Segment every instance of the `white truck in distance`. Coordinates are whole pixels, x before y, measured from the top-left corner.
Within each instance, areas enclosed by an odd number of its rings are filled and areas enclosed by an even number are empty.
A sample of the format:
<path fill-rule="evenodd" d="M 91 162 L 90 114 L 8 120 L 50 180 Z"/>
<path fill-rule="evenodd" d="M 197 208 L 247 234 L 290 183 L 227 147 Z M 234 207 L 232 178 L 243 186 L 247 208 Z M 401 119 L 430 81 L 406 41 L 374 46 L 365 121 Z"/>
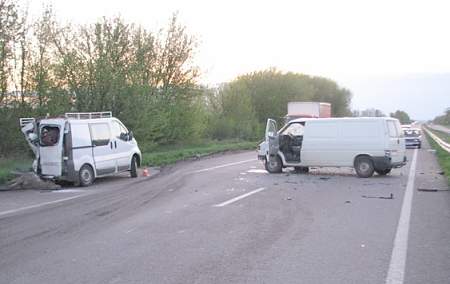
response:
<path fill-rule="evenodd" d="M 141 161 L 141 152 L 133 135 L 118 119 L 113 117 L 111 112 L 93 112 L 91 113 L 67 113 L 62 117 L 40 119 L 28 118 L 20 118 L 21 129 L 36 158 L 33 163 L 33 170 L 41 177 L 45 179 L 64 180 L 84 186 L 92 184 L 96 177 L 105 176 L 129 170 L 131 177 L 137 177 L 137 170 Z"/>
<path fill-rule="evenodd" d="M 307 172 L 310 167 L 354 167 L 358 176 L 366 178 L 372 176 L 375 171 L 380 175 L 386 175 L 394 168 L 401 167 L 406 164 L 405 147 L 405 142 L 403 138 L 403 132 L 397 119 L 385 117 L 372 118 L 321 118 L 313 119 L 303 118 L 290 121 L 278 132 L 275 120 L 268 119 L 266 128 L 265 141 L 258 146 L 258 158 L 264 162 L 267 171 L 271 173 L 280 173 L 284 167 L 293 167 L 301 171 Z"/>
<path fill-rule="evenodd" d="M 327 118 L 331 117 L 331 104 L 322 102 L 289 102 L 287 108 L 288 109 L 286 117 L 286 122 L 294 119 L 301 118 Z"/>

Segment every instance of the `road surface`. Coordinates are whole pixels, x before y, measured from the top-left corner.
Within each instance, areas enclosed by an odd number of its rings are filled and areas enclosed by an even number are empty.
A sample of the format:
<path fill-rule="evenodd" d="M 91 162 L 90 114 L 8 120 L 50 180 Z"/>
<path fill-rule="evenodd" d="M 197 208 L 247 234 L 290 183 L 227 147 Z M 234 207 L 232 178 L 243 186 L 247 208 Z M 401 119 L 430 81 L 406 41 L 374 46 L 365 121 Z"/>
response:
<path fill-rule="evenodd" d="M 267 174 L 253 152 L 219 155 L 197 161 L 180 163 L 151 179 L 142 178 L 134 179 L 119 177 L 101 180 L 91 187 L 68 189 L 56 192 L 22 191 L 0 193 L 0 283 L 319 283 L 450 283 L 450 192 L 427 142 L 422 149 L 408 151 L 408 166 L 393 171 L 391 175 L 366 179 L 357 178 L 352 169 L 314 169 L 308 174 L 296 174 L 285 169 L 284 173 L 276 175 Z M 418 188 L 446 190 L 434 192 L 418 191 Z"/>

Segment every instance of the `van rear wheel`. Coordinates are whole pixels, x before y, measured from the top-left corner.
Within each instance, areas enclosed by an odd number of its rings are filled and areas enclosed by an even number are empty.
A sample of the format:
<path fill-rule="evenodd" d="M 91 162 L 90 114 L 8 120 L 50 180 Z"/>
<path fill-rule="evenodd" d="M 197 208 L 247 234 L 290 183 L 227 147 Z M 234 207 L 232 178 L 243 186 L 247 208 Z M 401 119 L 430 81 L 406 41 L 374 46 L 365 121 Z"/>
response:
<path fill-rule="evenodd" d="M 79 185 L 85 187 L 83 186 L 88 186 L 92 184 L 95 178 L 93 170 L 91 166 L 86 164 L 81 167 L 79 173 Z"/>
<path fill-rule="evenodd" d="M 354 164 L 355 170 L 358 176 L 362 178 L 367 178 L 372 176 L 374 172 L 374 167 L 373 162 L 371 158 L 366 156 L 360 156 L 362 157 L 357 157 Z"/>
<path fill-rule="evenodd" d="M 281 173 L 282 171 L 282 164 L 281 160 L 279 156 L 275 156 L 273 157 L 269 157 L 269 159 L 265 161 L 265 166 L 266 170 L 270 173 Z"/>

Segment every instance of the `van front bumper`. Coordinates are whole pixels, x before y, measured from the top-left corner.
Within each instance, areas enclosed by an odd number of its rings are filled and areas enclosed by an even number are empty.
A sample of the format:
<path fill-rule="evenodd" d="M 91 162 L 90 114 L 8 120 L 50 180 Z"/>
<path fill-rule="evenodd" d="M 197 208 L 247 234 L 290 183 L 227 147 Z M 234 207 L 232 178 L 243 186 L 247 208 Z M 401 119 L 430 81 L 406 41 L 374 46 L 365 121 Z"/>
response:
<path fill-rule="evenodd" d="M 392 162 L 392 161 L 391 157 L 384 156 L 382 157 L 373 157 L 374 165 L 375 168 L 381 170 L 396 168 L 398 168 L 402 167 L 406 165 L 407 159 L 405 155 L 402 162 Z"/>

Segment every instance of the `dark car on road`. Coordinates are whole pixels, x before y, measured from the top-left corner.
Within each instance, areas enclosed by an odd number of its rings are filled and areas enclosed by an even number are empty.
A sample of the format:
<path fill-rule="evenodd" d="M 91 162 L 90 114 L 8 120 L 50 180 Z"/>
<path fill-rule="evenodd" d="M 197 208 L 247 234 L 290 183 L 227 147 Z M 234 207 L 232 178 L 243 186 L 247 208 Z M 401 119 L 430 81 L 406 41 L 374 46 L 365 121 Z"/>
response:
<path fill-rule="evenodd" d="M 419 129 L 408 128 L 403 130 L 404 131 L 405 143 L 406 147 L 414 147 L 421 148 L 421 130 Z"/>

